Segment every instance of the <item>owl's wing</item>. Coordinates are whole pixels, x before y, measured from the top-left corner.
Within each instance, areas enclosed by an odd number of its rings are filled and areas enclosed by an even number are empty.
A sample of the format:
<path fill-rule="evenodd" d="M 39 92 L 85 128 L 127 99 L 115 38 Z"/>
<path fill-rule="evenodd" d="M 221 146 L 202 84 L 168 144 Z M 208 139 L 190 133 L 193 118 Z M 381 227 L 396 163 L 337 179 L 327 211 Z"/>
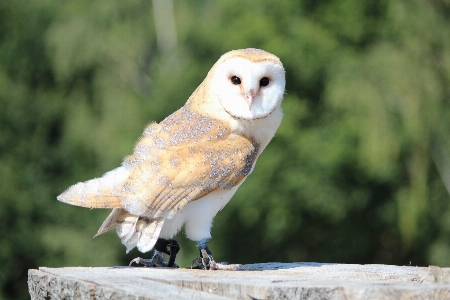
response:
<path fill-rule="evenodd" d="M 134 215 L 141 216 L 150 216 L 154 218 L 166 215 L 170 218 L 188 203 L 200 198 L 218 188 L 229 189 L 237 184 L 250 173 L 258 153 L 258 145 L 249 138 L 232 133 L 226 123 L 202 116 L 186 108 L 182 108 L 167 118 L 159 124 L 154 123 L 147 127 L 142 137 L 135 147 L 134 154 L 126 158 L 121 167 L 107 173 L 102 177 L 72 186 L 65 192 L 58 196 L 58 200 L 75 205 L 94 208 L 113 208 L 120 207 Z"/>
<path fill-rule="evenodd" d="M 189 147 L 173 147 L 156 154 L 156 158 L 139 163 L 131 172 L 129 177 L 120 188 L 122 192 L 122 208 L 133 214 L 158 217 L 168 214 L 168 219 L 188 203 L 202 197 L 218 188 L 231 189 L 250 173 L 257 156 L 258 146 L 245 137 L 233 134 L 225 138 L 213 141 L 200 141 Z"/>

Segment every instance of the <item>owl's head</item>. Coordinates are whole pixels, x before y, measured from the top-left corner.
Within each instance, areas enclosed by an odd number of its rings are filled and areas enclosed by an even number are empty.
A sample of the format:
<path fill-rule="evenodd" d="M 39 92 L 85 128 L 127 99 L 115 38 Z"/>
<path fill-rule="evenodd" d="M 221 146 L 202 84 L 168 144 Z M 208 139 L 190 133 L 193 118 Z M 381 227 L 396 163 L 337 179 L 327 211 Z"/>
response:
<path fill-rule="evenodd" d="M 211 81 L 212 85 L 211 88 L 212 96 L 216 96 L 227 113 L 236 118 L 250 120 L 263 118 L 271 114 L 275 109 L 279 107 L 285 90 L 285 72 L 282 64 L 278 57 L 263 50 L 255 49 L 234 50 L 224 54 L 214 66 Z"/>

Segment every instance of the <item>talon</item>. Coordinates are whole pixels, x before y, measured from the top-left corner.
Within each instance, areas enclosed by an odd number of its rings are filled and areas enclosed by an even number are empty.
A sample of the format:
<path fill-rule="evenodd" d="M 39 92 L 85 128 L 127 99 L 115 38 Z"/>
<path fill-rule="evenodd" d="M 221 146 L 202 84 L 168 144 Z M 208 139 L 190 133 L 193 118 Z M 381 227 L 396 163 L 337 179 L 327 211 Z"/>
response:
<path fill-rule="evenodd" d="M 219 263 L 215 262 L 214 258 L 204 249 L 200 249 L 200 250 L 202 257 L 194 259 L 191 264 L 191 269 L 196 268 L 206 270 L 246 270 L 246 267 L 244 265 L 238 264 Z M 193 265 L 198 265 L 194 268 Z"/>
<path fill-rule="evenodd" d="M 133 259 L 129 264 L 129 266 L 131 266 L 133 262 L 137 264 L 141 264 L 140 263 L 141 258 L 139 257 L 137 257 Z"/>
<path fill-rule="evenodd" d="M 129 265 L 130 266 L 133 264 L 131 263 L 136 263 L 137 265 L 141 264 L 145 266 L 143 267 L 165 267 L 166 265 L 164 261 L 163 262 L 161 258 L 156 257 L 156 255 L 151 259 L 145 259 L 138 257 L 132 260 Z"/>
<path fill-rule="evenodd" d="M 172 266 L 168 266 L 168 263 L 167 263 L 163 261 L 163 257 L 161 252 L 155 251 L 155 253 L 152 259 L 145 259 L 138 257 L 132 260 L 129 265 L 130 267 L 132 263 L 141 264 L 145 266 L 143 267 L 162 267 L 175 268 L 179 268 L 179 266 L 175 263 L 174 262 Z"/>
<path fill-rule="evenodd" d="M 202 259 L 200 258 L 195 258 L 191 263 L 191 269 L 205 269 L 205 268 L 202 263 Z M 197 266 L 194 266 L 195 265 Z"/>

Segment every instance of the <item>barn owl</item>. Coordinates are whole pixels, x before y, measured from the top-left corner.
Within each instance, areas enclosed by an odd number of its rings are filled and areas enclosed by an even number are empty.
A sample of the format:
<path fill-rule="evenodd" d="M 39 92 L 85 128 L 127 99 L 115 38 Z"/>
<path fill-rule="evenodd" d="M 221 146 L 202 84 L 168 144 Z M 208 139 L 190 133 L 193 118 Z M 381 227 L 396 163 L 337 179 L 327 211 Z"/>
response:
<path fill-rule="evenodd" d="M 144 253 L 156 248 L 153 258 L 147 260 L 138 258 L 132 261 L 153 266 L 168 266 L 163 260 L 163 251 L 154 246 L 160 241 L 169 241 L 184 225 L 186 235 L 200 250 L 201 258 L 195 262 L 203 269 L 227 269 L 227 265 L 215 263 L 206 244 L 211 237 L 210 231 L 214 217 L 228 202 L 253 169 L 257 159 L 273 137 L 281 122 L 283 116 L 281 106 L 285 88 L 285 72 L 279 57 L 262 50 L 251 48 L 231 51 L 221 56 L 208 73 L 206 77 L 189 98 L 185 105 L 162 121 L 148 125 L 135 146 L 134 153 L 123 160 L 121 166 L 97 178 L 73 185 L 56 198 L 69 204 L 91 208 L 109 208 L 113 209 L 98 231 L 97 235 L 114 228 L 128 252 L 135 247 Z"/>

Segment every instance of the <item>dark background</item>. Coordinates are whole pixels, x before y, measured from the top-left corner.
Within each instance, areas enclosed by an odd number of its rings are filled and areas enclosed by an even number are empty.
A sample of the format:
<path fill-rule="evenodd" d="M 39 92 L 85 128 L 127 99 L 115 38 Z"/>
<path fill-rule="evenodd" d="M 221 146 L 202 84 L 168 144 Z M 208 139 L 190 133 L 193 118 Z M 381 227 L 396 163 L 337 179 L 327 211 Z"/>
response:
<path fill-rule="evenodd" d="M 124 265 L 140 254 L 135 250 L 127 255 L 114 231 L 91 239 L 110 211 L 79 208 L 58 202 L 55 197 L 72 184 L 99 176 L 119 165 L 123 157 L 131 153 L 135 142 L 148 122 L 159 121 L 183 105 L 217 59 L 228 50 L 250 47 L 262 48 L 280 57 L 286 69 L 287 83 L 283 105 L 285 117 L 274 139 L 259 159 L 254 171 L 229 204 L 215 218 L 210 245 L 217 261 L 236 263 L 313 261 L 343 263 L 450 266 L 450 0 L 420 0 L 234 1 L 174 1 L 115 0 L 97 1 L 4 0 L 0 5 L 0 299 L 29 299 L 26 282 L 28 268 L 74 266 L 101 266 Z M 176 261 L 185 268 L 197 254 L 196 246 L 179 233 L 182 249 Z"/>

